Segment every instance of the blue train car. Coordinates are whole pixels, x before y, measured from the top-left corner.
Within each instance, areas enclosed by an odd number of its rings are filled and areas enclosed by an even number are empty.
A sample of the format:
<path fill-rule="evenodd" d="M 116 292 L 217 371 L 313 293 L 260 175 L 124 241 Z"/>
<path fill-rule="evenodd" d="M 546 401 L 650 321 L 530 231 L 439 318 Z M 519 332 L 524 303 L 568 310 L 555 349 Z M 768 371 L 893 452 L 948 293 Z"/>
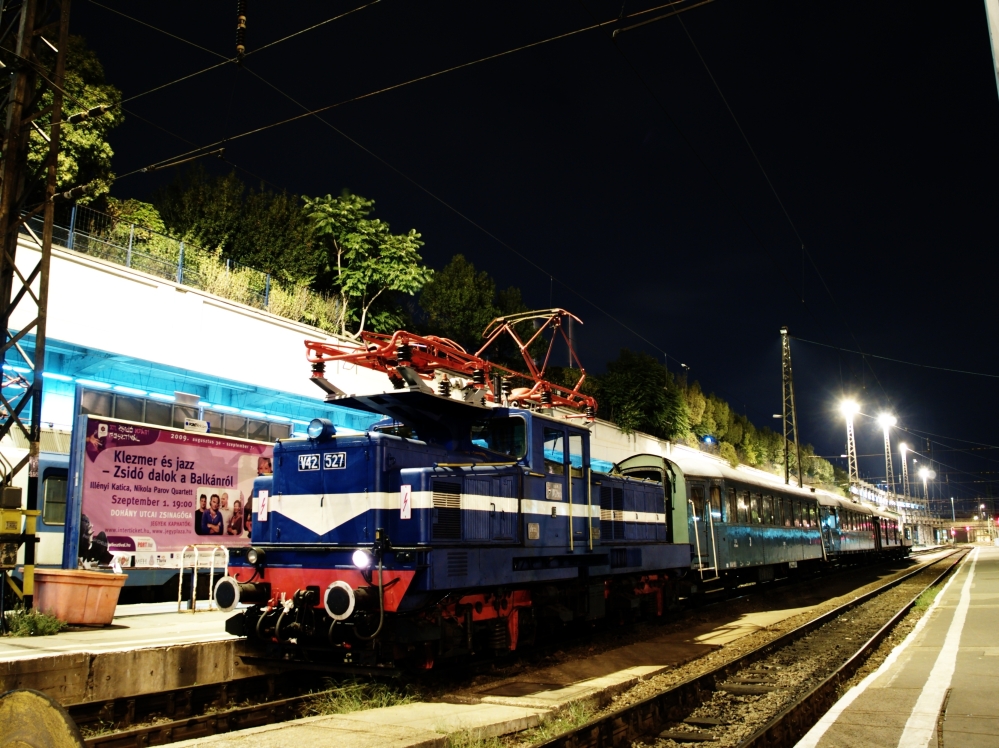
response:
<path fill-rule="evenodd" d="M 722 459 L 698 451 L 680 447 L 675 449 L 668 460 L 654 455 L 636 455 L 614 466 L 617 473 L 650 481 L 670 481 L 688 508 L 688 532 L 693 548 L 693 569 L 703 585 L 728 585 L 771 580 L 791 574 L 792 570 L 905 555 L 910 549 L 903 536 L 897 513 L 854 502 L 820 489 L 785 485 L 778 476 L 744 467 L 734 468 Z"/>
<path fill-rule="evenodd" d="M 218 603 L 232 610 L 241 600 L 254 605 L 230 619 L 226 630 L 278 648 L 286 656 L 322 657 L 331 664 L 432 666 L 433 661 L 489 649 L 510 651 L 533 638 L 537 629 L 613 615 L 631 617 L 643 609 L 659 612 L 677 592 L 679 579 L 691 566 L 691 545 L 670 542 L 675 524 L 687 522 L 686 505 L 675 503 L 671 484 L 594 472 L 586 424 L 520 409 L 483 407 L 415 390 L 352 399 L 351 405 L 383 413 L 392 419 L 362 435 L 342 436 L 320 418 L 313 422 L 308 439 L 280 441 L 275 447 L 272 494 L 255 502 L 251 548 L 233 559 L 229 576 L 215 588 Z"/>

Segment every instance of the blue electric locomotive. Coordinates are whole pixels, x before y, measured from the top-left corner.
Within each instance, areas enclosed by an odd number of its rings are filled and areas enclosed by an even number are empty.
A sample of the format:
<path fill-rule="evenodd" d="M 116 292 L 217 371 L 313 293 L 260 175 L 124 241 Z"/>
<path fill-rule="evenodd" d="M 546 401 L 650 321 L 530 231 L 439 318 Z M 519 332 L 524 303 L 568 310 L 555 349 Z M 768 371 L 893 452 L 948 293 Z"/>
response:
<path fill-rule="evenodd" d="M 434 661 L 485 649 L 512 650 L 532 638 L 539 625 L 637 614 L 643 606 L 659 612 L 677 592 L 677 581 L 691 566 L 691 544 L 673 542 L 673 529 L 687 524 L 687 502 L 674 500 L 672 484 L 592 471 L 588 430 L 577 422 L 520 409 L 477 405 L 420 391 L 401 391 L 350 399 L 346 404 L 385 414 L 392 419 L 362 435 L 338 435 L 330 424 L 318 418 L 310 427 L 308 439 L 280 441 L 275 447 L 273 483 L 255 493 L 251 549 L 234 549 L 229 575 L 216 587 L 216 600 L 227 610 L 241 601 L 255 604 L 228 621 L 227 631 L 303 653 L 321 649 L 329 662 L 371 666 L 402 662 L 428 668 Z"/>

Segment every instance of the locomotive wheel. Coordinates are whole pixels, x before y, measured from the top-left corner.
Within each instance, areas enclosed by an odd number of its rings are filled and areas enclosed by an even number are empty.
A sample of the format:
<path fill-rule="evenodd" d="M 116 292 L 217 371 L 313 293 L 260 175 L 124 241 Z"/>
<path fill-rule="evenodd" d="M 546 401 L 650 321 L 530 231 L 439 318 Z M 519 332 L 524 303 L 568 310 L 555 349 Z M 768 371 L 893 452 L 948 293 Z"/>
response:
<path fill-rule="evenodd" d="M 0 748 L 83 748 L 84 744 L 76 725 L 62 706 L 46 694 L 28 689 L 10 690 L 0 697 L 0 724 L 5 727 L 0 739 Z"/>

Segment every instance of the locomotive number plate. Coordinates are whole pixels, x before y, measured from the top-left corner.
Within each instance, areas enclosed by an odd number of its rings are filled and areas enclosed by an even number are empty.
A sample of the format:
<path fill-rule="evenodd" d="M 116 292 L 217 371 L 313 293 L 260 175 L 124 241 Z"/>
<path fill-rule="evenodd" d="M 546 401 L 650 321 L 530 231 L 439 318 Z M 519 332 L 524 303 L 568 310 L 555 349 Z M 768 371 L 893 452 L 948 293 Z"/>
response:
<path fill-rule="evenodd" d="M 312 454 L 302 454 L 298 456 L 298 471 L 318 471 L 320 467 L 320 461 L 319 454 L 314 453 Z"/>
<path fill-rule="evenodd" d="M 323 470 L 340 469 L 344 469 L 347 463 L 346 456 L 346 452 L 337 452 L 333 453 L 325 453 L 323 456 Z"/>

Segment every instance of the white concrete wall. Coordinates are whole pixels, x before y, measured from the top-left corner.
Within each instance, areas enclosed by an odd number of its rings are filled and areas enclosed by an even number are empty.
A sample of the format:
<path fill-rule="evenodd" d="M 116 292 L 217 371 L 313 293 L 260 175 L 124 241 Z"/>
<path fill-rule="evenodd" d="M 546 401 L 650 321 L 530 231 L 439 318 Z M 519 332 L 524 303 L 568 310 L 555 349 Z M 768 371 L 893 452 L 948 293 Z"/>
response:
<path fill-rule="evenodd" d="M 55 247 L 51 263 L 47 337 L 158 363 L 187 368 L 206 374 L 322 400 L 322 391 L 309 381 L 310 369 L 305 357 L 304 339 L 333 342 L 337 339 L 315 328 L 115 264 Z M 363 368 L 328 366 L 327 377 L 347 393 L 380 391 L 390 386 L 385 376 Z M 25 238 L 18 245 L 17 266 L 24 273 L 31 271 L 41 255 L 35 242 Z M 17 330 L 32 320 L 36 309 L 23 301 L 9 323 Z"/>

